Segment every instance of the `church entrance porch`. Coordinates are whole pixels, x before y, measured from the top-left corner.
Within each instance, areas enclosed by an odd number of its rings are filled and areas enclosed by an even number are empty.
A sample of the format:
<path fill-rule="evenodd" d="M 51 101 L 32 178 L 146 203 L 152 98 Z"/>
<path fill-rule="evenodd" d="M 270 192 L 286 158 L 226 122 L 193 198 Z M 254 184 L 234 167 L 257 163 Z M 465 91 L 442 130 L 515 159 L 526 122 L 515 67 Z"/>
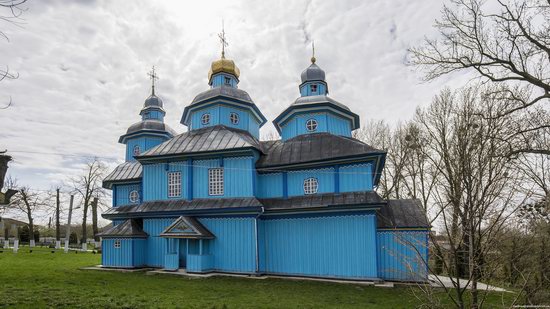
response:
<path fill-rule="evenodd" d="M 206 272 L 211 270 L 213 263 L 213 258 L 208 249 L 210 240 L 215 236 L 197 220 L 192 217 L 182 216 L 177 219 L 167 228 L 162 232 L 160 236 L 166 238 L 165 269 L 173 271 L 183 268 L 190 272 Z"/>

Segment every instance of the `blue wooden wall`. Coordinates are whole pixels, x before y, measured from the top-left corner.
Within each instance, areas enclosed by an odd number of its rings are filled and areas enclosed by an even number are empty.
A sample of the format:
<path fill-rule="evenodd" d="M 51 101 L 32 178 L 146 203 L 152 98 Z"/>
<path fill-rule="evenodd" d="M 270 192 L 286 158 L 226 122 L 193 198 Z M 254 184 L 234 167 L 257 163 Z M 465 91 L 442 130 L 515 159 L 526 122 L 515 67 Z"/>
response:
<path fill-rule="evenodd" d="M 243 217 L 241 218 L 200 218 L 199 221 L 214 234 L 216 238 L 208 241 L 208 254 L 213 256 L 212 268 L 219 271 L 248 273 L 255 272 L 256 266 L 256 243 L 254 218 Z"/>
<path fill-rule="evenodd" d="M 340 192 L 348 192 L 369 191 L 373 191 L 373 181 L 372 164 L 368 163 L 363 164 L 349 165 L 343 165 L 339 167 L 339 180 Z"/>
<path fill-rule="evenodd" d="M 236 79 L 233 75 L 221 73 L 217 73 L 219 74 L 214 74 L 211 79 L 211 86 L 214 88 L 223 86 L 227 86 L 231 87 L 236 88 L 238 83 Z M 225 78 L 228 77 L 229 79 L 229 85 L 225 83 Z"/>
<path fill-rule="evenodd" d="M 258 174 L 258 180 L 257 184 L 258 188 L 257 193 L 257 197 L 262 198 L 268 198 L 283 197 L 283 173 L 269 173 L 267 174 Z"/>
<path fill-rule="evenodd" d="M 131 204 L 129 197 L 130 192 L 135 190 L 139 192 L 140 200 L 142 199 L 141 184 L 139 183 L 133 183 L 129 184 L 121 184 L 113 185 L 113 195 L 112 193 L 113 201 L 113 208 L 122 205 L 126 205 Z"/>
<path fill-rule="evenodd" d="M 325 84 L 320 82 L 308 82 L 300 87 L 300 92 L 301 96 L 302 96 L 325 95 L 327 92 L 327 88 Z M 317 91 L 311 91 L 311 87 L 310 86 L 314 84 L 317 85 Z"/>
<path fill-rule="evenodd" d="M 327 112 L 317 112 L 315 113 L 306 113 L 296 114 L 282 124 L 281 131 L 282 140 L 284 141 L 299 135 L 322 132 L 326 132 L 347 137 L 351 137 L 351 121 Z M 309 119 L 315 119 L 318 124 L 316 131 L 311 132 L 306 129 L 306 124 Z"/>
<path fill-rule="evenodd" d="M 312 177 L 317 178 L 319 186 L 318 193 L 327 193 L 350 192 L 369 191 L 373 191 L 373 175 L 371 163 L 359 163 L 350 165 L 338 165 L 338 171 L 334 167 L 286 172 L 287 176 L 287 192 L 288 196 L 295 196 L 304 195 L 303 186 L 304 179 Z M 284 197 L 284 173 L 266 173 L 257 175 L 257 197 L 262 198 L 271 198 Z"/>
<path fill-rule="evenodd" d="M 318 193 L 329 193 L 334 192 L 335 188 L 334 175 L 334 168 L 325 168 L 323 169 L 308 170 L 294 171 L 288 172 L 288 196 L 295 196 L 304 195 L 303 183 L 305 179 L 312 177 L 318 180 Z"/>
<path fill-rule="evenodd" d="M 188 195 L 187 160 L 182 162 L 159 163 L 143 165 L 143 201 L 158 200 L 164 200 L 168 199 L 168 173 L 173 172 L 180 172 L 182 177 L 181 182 L 181 195 L 178 197 L 172 197 L 169 199 L 186 199 Z"/>
<path fill-rule="evenodd" d="M 426 263 L 423 261 L 428 261 L 428 231 L 380 231 L 377 233 L 378 247 L 379 271 L 379 277 L 386 280 L 409 281 L 426 281 L 428 273 Z"/>
<path fill-rule="evenodd" d="M 213 105 L 192 111 L 190 117 L 191 120 L 190 127 L 193 130 L 216 125 L 224 125 L 228 127 L 244 130 L 248 131 L 251 135 L 259 139 L 259 120 L 247 110 L 225 105 Z M 239 122 L 236 124 L 231 123 L 230 118 L 230 113 L 236 113 L 239 117 Z M 210 122 L 207 124 L 202 124 L 201 118 L 206 113 L 210 114 Z"/>
<path fill-rule="evenodd" d="M 290 218 L 262 220 L 260 224 L 260 234 L 263 238 L 260 246 L 262 250 L 260 268 L 264 272 L 276 274 L 299 275 L 342 278 L 377 278 L 376 233 L 376 221 L 374 213 L 364 215 L 300 218 Z"/>
<path fill-rule="evenodd" d="M 149 236 L 147 239 L 147 253 L 146 257 L 147 265 L 153 267 L 164 267 L 165 263 L 165 257 L 167 250 L 167 244 L 166 239 L 159 236 L 168 226 L 174 222 L 178 218 L 172 217 L 174 218 L 150 219 L 143 219 L 143 229 Z"/>
<path fill-rule="evenodd" d="M 137 136 L 139 137 L 131 138 L 127 139 L 126 144 L 126 161 L 130 162 L 135 161 L 133 152 L 136 145 L 140 146 L 140 152 L 142 153 L 149 149 L 150 149 L 158 145 L 167 140 L 167 138 L 156 136 Z"/>
<path fill-rule="evenodd" d="M 157 110 L 150 110 L 142 114 L 142 120 L 151 119 L 157 119 L 161 121 L 164 121 L 164 115 L 166 115 L 162 112 Z"/>
<path fill-rule="evenodd" d="M 146 243 L 145 239 L 129 238 L 108 238 L 102 240 L 102 265 L 106 267 L 113 267 L 128 268 L 141 267 L 145 266 L 146 247 Z M 116 240 L 120 240 L 121 244 L 120 248 L 115 248 L 114 244 Z"/>
<path fill-rule="evenodd" d="M 193 198 L 209 198 L 232 197 L 250 197 L 254 196 L 254 184 L 255 172 L 251 169 L 255 159 L 252 157 L 245 157 L 223 158 L 224 178 L 224 195 L 209 196 L 208 191 L 208 169 L 221 167 L 222 163 L 221 159 L 203 160 L 197 160 L 193 162 Z"/>

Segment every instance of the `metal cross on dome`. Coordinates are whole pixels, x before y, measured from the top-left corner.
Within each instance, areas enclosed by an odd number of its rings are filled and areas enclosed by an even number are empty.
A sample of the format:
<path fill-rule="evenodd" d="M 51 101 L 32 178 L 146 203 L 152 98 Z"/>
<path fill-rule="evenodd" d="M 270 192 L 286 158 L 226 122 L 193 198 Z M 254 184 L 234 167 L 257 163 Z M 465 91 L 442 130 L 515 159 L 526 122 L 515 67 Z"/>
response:
<path fill-rule="evenodd" d="M 147 74 L 150 78 L 152 82 L 152 95 L 155 95 L 155 90 L 154 92 L 155 84 L 155 80 L 158 80 L 159 78 L 157 74 L 156 76 L 155 70 L 155 66 L 153 66 L 151 71 L 147 73 Z"/>
<path fill-rule="evenodd" d="M 225 58 L 225 47 L 229 45 L 228 44 L 227 40 L 225 36 L 224 26 L 224 22 L 222 20 L 222 32 L 218 34 L 219 39 L 222 44 L 222 58 Z"/>

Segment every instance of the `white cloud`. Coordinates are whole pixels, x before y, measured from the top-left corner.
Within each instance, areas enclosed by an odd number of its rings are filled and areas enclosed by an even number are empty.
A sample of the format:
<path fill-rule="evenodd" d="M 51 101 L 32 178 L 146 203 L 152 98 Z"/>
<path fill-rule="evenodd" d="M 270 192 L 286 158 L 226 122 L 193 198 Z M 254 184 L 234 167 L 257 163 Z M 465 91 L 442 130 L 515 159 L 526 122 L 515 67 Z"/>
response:
<path fill-rule="evenodd" d="M 420 75 L 405 65 L 407 47 L 419 44 L 425 35 L 434 33 L 432 25 L 442 6 L 441 0 L 301 1 L 75 1 L 50 1 L 30 1 L 24 16 L 26 23 L 22 29 L 3 24 L 11 42 L 0 42 L 0 60 L 21 75 L 19 79 L 0 82 L 0 101 L 13 97 L 13 108 L 0 111 L 0 148 L 8 148 L 15 158 L 9 173 L 19 178 L 21 182 L 44 190 L 80 171 L 85 158 L 15 152 L 20 151 L 49 152 L 123 159 L 123 146 L 117 143 L 118 137 L 133 123 L 139 120 L 138 113 L 150 90 L 146 73 L 153 64 L 157 67 L 160 78 L 157 91 L 163 99 L 168 113 L 166 122 L 180 133 L 185 130 L 179 122 L 183 109 L 198 93 L 207 89 L 207 73 L 211 62 L 219 56 L 218 33 L 224 18 L 229 41 L 228 56 L 236 61 L 241 70 L 240 89 L 247 90 L 270 121 L 297 97 L 300 72 L 309 65 L 311 39 L 315 39 L 317 63 L 326 71 L 331 97 L 347 105 L 362 117 L 363 123 L 370 118 L 382 118 L 392 122 L 409 119 L 417 106 L 429 103 L 432 97 L 445 84 L 459 83 L 451 78 L 428 84 L 420 83 Z M 275 130 L 269 121 L 262 132 Z"/>

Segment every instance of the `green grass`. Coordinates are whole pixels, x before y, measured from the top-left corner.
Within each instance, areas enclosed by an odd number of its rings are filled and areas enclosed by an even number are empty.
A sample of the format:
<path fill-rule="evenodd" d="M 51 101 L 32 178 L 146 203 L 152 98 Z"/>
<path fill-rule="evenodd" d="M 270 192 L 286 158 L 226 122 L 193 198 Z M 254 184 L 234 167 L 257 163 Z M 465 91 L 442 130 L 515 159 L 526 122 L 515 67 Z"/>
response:
<path fill-rule="evenodd" d="M 168 307 L 187 308 L 413 308 L 423 304 L 413 295 L 420 293 L 417 288 L 409 287 L 381 288 L 351 284 L 344 284 L 276 279 L 266 279 L 260 280 L 229 277 L 193 278 L 165 275 L 146 275 L 142 272 L 136 273 L 126 273 L 86 270 L 80 270 L 81 267 L 100 264 L 100 255 L 89 253 L 64 253 L 60 251 L 52 253 L 47 249 L 36 249 L 30 254 L 28 248 L 23 248 L 16 254 L 5 250 L 0 255 L 0 307 L 31 307 L 36 308 L 53 307 L 142 308 L 164 308 Z M 502 307 L 502 294 L 490 294 L 489 307 Z M 446 303 L 443 293 L 437 294 Z M 505 293 L 504 297 L 510 298 L 514 295 Z"/>

